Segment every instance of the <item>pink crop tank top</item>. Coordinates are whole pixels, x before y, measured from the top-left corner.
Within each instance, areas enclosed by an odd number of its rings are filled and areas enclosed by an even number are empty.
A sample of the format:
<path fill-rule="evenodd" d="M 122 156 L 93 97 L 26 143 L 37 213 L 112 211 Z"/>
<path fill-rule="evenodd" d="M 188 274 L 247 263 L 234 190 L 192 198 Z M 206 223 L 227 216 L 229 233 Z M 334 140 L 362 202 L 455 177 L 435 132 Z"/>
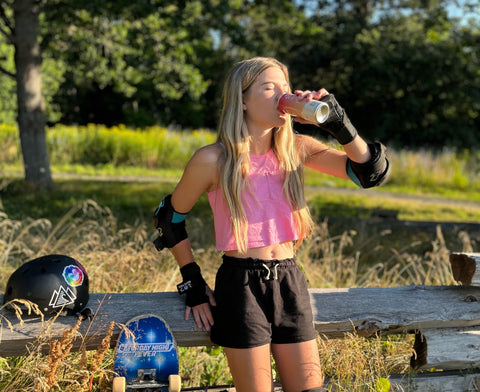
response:
<path fill-rule="evenodd" d="M 247 237 L 248 241 L 247 248 L 253 248 L 265 246 L 298 239 L 298 231 L 291 208 L 283 192 L 283 182 L 284 176 L 280 170 L 278 158 L 271 149 L 268 153 L 258 156 L 250 155 L 251 164 L 247 178 L 251 189 L 251 193 L 247 188 L 242 195 L 242 201 L 248 223 Z M 223 251 L 236 250 L 237 248 L 230 221 L 231 217 L 230 211 L 224 198 L 222 190 L 219 188 L 208 193 L 209 202 L 213 212 L 216 237 L 216 249 Z"/>

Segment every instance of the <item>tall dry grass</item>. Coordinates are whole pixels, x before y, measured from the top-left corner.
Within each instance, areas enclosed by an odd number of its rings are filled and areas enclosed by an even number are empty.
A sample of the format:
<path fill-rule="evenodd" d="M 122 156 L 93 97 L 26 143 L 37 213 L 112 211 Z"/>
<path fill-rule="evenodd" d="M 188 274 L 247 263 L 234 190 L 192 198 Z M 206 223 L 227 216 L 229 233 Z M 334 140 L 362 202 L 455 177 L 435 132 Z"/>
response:
<path fill-rule="evenodd" d="M 297 255 L 297 260 L 302 267 L 311 287 L 388 287 L 414 284 L 435 285 L 446 285 L 455 284 L 451 270 L 449 259 L 450 252 L 439 225 L 436 229 L 436 234 L 430 243 L 431 249 L 423 254 L 419 254 L 409 248 L 403 249 L 389 249 L 391 255 L 386 259 L 367 266 L 360 265 L 360 250 L 348 251 L 353 243 L 354 233 L 345 232 L 336 236 L 330 236 L 328 228 L 328 224 L 325 220 L 316 226 L 313 236 L 306 241 Z M 463 231 L 459 233 L 463 243 L 463 251 L 471 251 L 471 244 L 467 233 Z M 369 252 L 367 247 L 362 251 Z M 375 249 L 371 249 L 372 255 Z"/>
<path fill-rule="evenodd" d="M 92 292 L 146 292 L 173 291 L 180 278 L 176 264 L 169 252 L 158 253 L 151 244 L 154 233 L 144 221 L 132 226 L 120 227 L 109 209 L 88 200 L 69 211 L 56 226 L 46 219 L 13 221 L 4 213 L 0 213 L 0 291 L 4 292 L 7 279 L 13 271 L 26 261 L 45 254 L 57 253 L 66 254 L 80 261 L 88 272 Z M 421 256 L 408 251 L 391 249 L 391 258 L 367 267 L 359 265 L 359 252 L 347 252 L 353 236 L 347 232 L 337 236 L 330 236 L 327 222 L 319 224 L 314 234 L 298 252 L 298 259 L 312 287 L 339 287 L 384 286 L 414 284 L 453 284 L 448 259 L 449 250 L 439 229 L 431 242 L 430 250 Z M 72 338 L 78 336 L 77 326 L 65 331 L 61 341 L 50 341 L 44 333 L 29 349 L 28 355 L 21 357 L 0 358 L 0 390 L 7 392 L 23 391 L 109 391 L 112 377 L 112 350 L 107 349 L 110 343 L 107 339 L 96 351 L 70 352 Z M 353 391 L 384 391 L 386 386 L 377 384 L 378 377 L 388 378 L 389 373 L 407 371 L 412 353 L 412 343 L 409 337 L 398 337 L 365 339 L 352 335 L 342 339 L 317 339 L 326 377 L 333 377 L 336 390 Z M 223 352 L 217 348 L 181 348 L 181 372 L 186 386 L 230 383 L 231 379 Z M 195 250 L 195 257 L 205 273 L 206 279 L 212 287 L 220 258 L 213 246 Z M 462 233 L 465 249 L 469 246 L 468 234 Z M 49 354 L 42 354 L 41 347 L 49 345 Z M 0 328 L 9 327 L 0 316 Z"/>
<path fill-rule="evenodd" d="M 36 305 L 22 300 L 14 300 L 0 307 L 0 313 L 7 306 L 14 309 L 21 324 L 23 323 L 22 316 L 22 310 L 39 315 L 44 326 L 35 343 L 27 347 L 26 355 L 19 357 L 0 358 L 0 388 L 1 392 L 38 391 L 101 391 L 108 390 L 112 376 L 112 354 L 109 348 L 113 332 L 114 322 L 111 323 L 104 339 L 96 351 L 87 351 L 82 344 L 79 352 L 71 352 L 73 340 L 80 337 L 78 330 L 83 318 L 79 318 L 74 326 L 64 331 L 60 339 L 50 339 L 49 331 L 59 315 L 44 323 L 43 315 Z M 8 319 L 0 317 L 0 326 L 13 328 Z M 46 346 L 49 354 L 44 354 Z"/>

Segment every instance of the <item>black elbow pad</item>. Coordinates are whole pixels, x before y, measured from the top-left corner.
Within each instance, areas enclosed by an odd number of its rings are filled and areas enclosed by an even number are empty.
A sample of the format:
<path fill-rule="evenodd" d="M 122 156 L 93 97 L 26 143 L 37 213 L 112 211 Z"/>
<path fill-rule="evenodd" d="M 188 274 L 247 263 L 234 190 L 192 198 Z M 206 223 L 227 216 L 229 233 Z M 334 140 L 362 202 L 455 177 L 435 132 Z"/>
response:
<path fill-rule="evenodd" d="M 383 184 L 388 180 L 391 172 L 390 164 L 386 156 L 386 147 L 380 142 L 368 143 L 371 154 L 371 159 L 364 163 L 357 163 L 347 158 L 347 173 L 352 180 L 359 186 L 365 188 L 369 188 Z"/>
<path fill-rule="evenodd" d="M 155 228 L 158 230 L 159 236 L 154 242 L 155 247 L 159 251 L 165 248 L 171 248 L 188 237 L 185 225 L 185 218 L 187 214 L 183 214 L 175 211 L 171 203 L 171 195 L 169 195 L 164 197 L 158 208 L 155 211 L 153 217 Z"/>

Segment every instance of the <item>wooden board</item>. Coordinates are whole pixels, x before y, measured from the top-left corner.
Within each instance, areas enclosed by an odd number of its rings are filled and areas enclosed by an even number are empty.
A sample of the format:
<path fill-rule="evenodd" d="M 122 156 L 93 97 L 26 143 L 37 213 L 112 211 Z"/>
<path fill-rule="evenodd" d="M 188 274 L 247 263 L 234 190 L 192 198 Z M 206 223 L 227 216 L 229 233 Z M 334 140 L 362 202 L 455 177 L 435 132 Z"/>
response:
<path fill-rule="evenodd" d="M 420 329 L 447 327 L 466 327 L 480 324 L 480 287 L 448 286 L 404 286 L 385 288 L 317 289 L 310 290 L 316 330 L 325 337 L 338 337 L 356 330 L 362 336 L 370 336 L 375 333 L 408 333 Z M 164 318 L 171 327 L 179 346 L 202 346 L 211 344 L 208 332 L 198 329 L 192 320 L 184 321 L 184 300 L 175 292 L 151 293 L 90 294 L 89 306 L 96 314 L 93 321 L 84 320 L 79 330 L 79 338 L 75 340 L 73 350 L 78 349 L 84 342 L 86 349 L 96 349 L 107 332 L 111 320 L 116 323 L 112 340 L 113 346 L 121 329 L 121 324 L 125 324 L 130 318 L 142 313 L 156 313 Z M 28 346 L 41 336 L 43 341 L 60 338 L 64 330 L 72 327 L 76 321 L 76 317 L 60 317 L 47 329 L 47 321 L 42 325 L 39 318 L 25 318 L 22 325 L 11 312 L 4 309 L 0 313 L 1 334 L 0 349 L 0 356 L 21 355 L 26 352 Z M 13 324 L 13 330 L 9 330 L 3 316 Z M 48 352 L 48 345 L 43 349 Z"/>
<path fill-rule="evenodd" d="M 480 326 L 475 327 L 455 328 L 428 328 L 421 331 L 421 335 L 416 341 L 418 355 L 414 363 L 414 367 L 421 369 L 441 369 L 445 370 L 460 369 L 470 369 L 480 367 Z"/>
<path fill-rule="evenodd" d="M 480 287 L 450 286 L 412 286 L 381 288 L 314 289 L 310 291 L 316 328 L 318 332 L 330 337 L 342 336 L 345 332 L 352 332 L 356 329 L 360 336 L 370 336 L 376 332 L 387 333 L 402 333 L 413 332 L 418 329 L 444 327 L 461 327 L 475 325 L 479 325 L 480 313 Z"/>
<path fill-rule="evenodd" d="M 447 392 L 457 392 L 476 391 L 480 390 L 480 375 L 477 371 L 472 373 L 466 372 L 434 372 L 430 373 L 426 373 L 413 375 L 394 375 L 389 377 L 392 392 Z"/>
<path fill-rule="evenodd" d="M 433 373 L 392 375 L 389 378 L 391 386 L 390 392 L 455 392 L 478 391 L 480 388 L 480 375 L 477 371 L 472 373 L 466 372 L 437 372 Z M 233 387 L 209 387 L 208 389 L 202 388 L 185 388 L 185 391 L 189 391 L 228 392 L 234 392 L 237 390 Z M 326 379 L 323 387 L 330 391 L 338 391 L 331 380 Z M 274 392 L 283 392 L 281 385 L 275 382 L 274 388 Z"/>

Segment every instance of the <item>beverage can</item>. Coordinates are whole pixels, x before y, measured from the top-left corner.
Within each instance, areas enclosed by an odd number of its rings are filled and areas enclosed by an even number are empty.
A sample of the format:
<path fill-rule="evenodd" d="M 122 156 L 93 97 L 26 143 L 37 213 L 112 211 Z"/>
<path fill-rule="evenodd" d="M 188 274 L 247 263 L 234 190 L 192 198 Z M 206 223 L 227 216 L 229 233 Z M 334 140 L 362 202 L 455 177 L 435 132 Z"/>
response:
<path fill-rule="evenodd" d="M 329 113 L 329 107 L 327 103 L 315 100 L 309 101 L 299 101 L 297 95 L 285 93 L 279 99 L 278 104 L 278 108 L 281 112 L 289 114 L 293 116 L 300 117 L 306 120 L 322 123 L 327 120 Z"/>

